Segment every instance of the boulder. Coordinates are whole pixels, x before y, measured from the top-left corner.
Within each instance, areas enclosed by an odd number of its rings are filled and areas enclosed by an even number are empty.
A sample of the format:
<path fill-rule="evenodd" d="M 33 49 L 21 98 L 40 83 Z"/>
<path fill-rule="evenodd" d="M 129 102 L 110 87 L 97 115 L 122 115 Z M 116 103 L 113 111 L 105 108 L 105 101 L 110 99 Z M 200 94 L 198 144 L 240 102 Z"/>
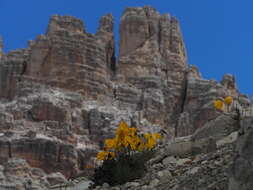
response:
<path fill-rule="evenodd" d="M 242 128 L 239 134 L 239 136 L 238 140 L 236 144 L 236 150 L 237 154 L 234 159 L 233 165 L 230 169 L 229 182 L 229 190 L 235 190 L 239 189 L 244 190 L 249 190 L 253 188 L 253 170 L 251 166 L 253 161 L 253 150 L 251 145 L 253 144 L 253 120 L 252 118 L 249 118 L 242 120 L 241 124 Z"/>

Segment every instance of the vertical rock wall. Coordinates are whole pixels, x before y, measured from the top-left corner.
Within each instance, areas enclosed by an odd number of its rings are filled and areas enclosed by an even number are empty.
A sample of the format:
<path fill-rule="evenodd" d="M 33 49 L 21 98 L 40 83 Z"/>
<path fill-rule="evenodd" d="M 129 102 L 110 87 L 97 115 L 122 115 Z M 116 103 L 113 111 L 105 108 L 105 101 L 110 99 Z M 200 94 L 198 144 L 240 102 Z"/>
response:
<path fill-rule="evenodd" d="M 113 30 L 114 24 L 112 15 L 108 14 L 101 17 L 96 34 L 90 34 L 86 32 L 83 22 L 79 19 L 69 16 L 53 15 L 50 20 L 47 31 L 44 35 L 37 36 L 35 40 L 29 42 L 28 48 L 15 50 L 3 55 L 1 41 L 0 45 L 0 132 L 4 134 L 0 139 L 0 144 L 4 150 L 0 157 L 1 163 L 13 156 L 24 158 L 33 166 L 42 168 L 50 173 L 52 168 L 46 168 L 47 159 L 40 156 L 45 153 L 44 149 L 36 152 L 39 142 L 42 148 L 49 142 L 55 145 L 49 154 L 56 171 L 61 171 L 67 176 L 84 169 L 84 165 L 89 161 L 85 155 L 94 153 L 101 146 L 104 139 L 111 136 L 121 119 L 123 119 L 133 126 L 138 126 L 140 130 L 162 131 L 171 136 L 184 136 L 192 134 L 197 129 L 203 127 L 208 121 L 216 118 L 218 114 L 213 107 L 213 100 L 231 95 L 240 105 L 249 105 L 247 98 L 238 92 L 234 77 L 226 74 L 220 83 L 213 80 L 203 80 L 196 67 L 187 65 L 187 55 L 178 20 L 167 14 L 161 15 L 152 7 L 146 6 L 134 8 L 127 8 L 121 16 L 120 24 L 119 57 L 116 65 L 115 50 L 115 42 Z M 7 134 L 12 134 L 13 141 L 5 143 Z M 63 172 L 64 167 L 70 160 L 69 173 Z M 31 141 L 27 135 L 36 133 Z M 59 153 L 59 147 L 71 147 L 62 149 Z M 26 153 L 18 151 L 23 147 Z M 67 155 L 74 155 L 72 160 Z"/>
<path fill-rule="evenodd" d="M 121 18 L 120 29 L 120 44 L 119 51 L 118 82 L 120 87 L 122 83 L 129 86 L 129 90 L 136 94 L 134 103 L 139 101 L 139 107 L 134 108 L 143 113 L 143 117 L 152 123 L 160 125 L 172 129 L 175 124 L 173 117 L 178 114 L 179 110 L 178 105 L 181 105 L 182 99 L 181 99 L 184 87 L 185 73 L 187 66 L 186 61 L 187 59 L 179 25 L 176 19 L 167 15 L 162 16 L 153 8 L 146 6 L 142 8 L 127 8 L 124 12 Z M 118 99 L 124 102 L 124 98 L 120 97 L 121 95 L 126 96 L 118 89 Z M 169 130 L 173 134 L 173 130 Z"/>

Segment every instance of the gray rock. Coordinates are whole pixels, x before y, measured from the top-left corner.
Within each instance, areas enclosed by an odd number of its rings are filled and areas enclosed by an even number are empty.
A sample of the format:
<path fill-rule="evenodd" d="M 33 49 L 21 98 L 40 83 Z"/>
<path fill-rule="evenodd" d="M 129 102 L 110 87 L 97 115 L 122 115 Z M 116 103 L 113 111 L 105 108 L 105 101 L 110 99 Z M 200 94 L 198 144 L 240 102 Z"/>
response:
<path fill-rule="evenodd" d="M 152 179 L 154 180 L 150 181 L 149 186 L 150 187 L 152 188 L 153 187 L 157 186 L 160 181 L 157 179 Z"/>
<path fill-rule="evenodd" d="M 238 189 L 245 190 L 253 189 L 253 170 L 251 166 L 253 158 L 253 152 L 252 148 L 253 140 L 252 142 L 253 136 L 253 127 L 252 123 L 253 119 L 249 118 L 242 121 L 242 130 L 241 134 L 238 139 L 237 143 L 236 148 L 238 155 L 236 156 L 230 171 L 229 190 L 234 190 Z"/>
<path fill-rule="evenodd" d="M 195 140 L 199 140 L 205 138 L 210 137 L 214 138 L 215 141 L 219 140 L 227 136 L 233 132 L 239 130 L 240 127 L 239 122 L 238 120 L 234 119 L 234 114 L 226 114 L 228 115 L 223 114 L 219 116 L 216 119 L 212 120 L 204 125 L 203 127 L 199 129 L 192 135 L 192 139 Z"/>
<path fill-rule="evenodd" d="M 51 173 L 51 174 L 47 176 L 47 179 L 51 186 L 58 184 L 63 184 L 67 182 L 66 178 L 60 173 L 58 172 L 56 173 Z"/>
<path fill-rule="evenodd" d="M 103 183 L 102 188 L 109 188 L 111 186 L 107 183 Z"/>
<path fill-rule="evenodd" d="M 181 166 L 187 163 L 191 162 L 192 161 L 188 158 L 184 158 L 182 159 L 178 159 L 176 160 L 176 164 L 179 166 Z"/>
<path fill-rule="evenodd" d="M 223 146 L 227 144 L 230 144 L 236 141 L 238 137 L 238 131 L 236 131 L 232 133 L 226 137 L 222 138 L 224 139 L 219 140 L 216 142 L 217 146 L 218 147 Z"/>
<path fill-rule="evenodd" d="M 198 172 L 201 168 L 199 167 L 195 167 L 193 168 L 188 171 L 187 170 L 187 174 L 192 175 Z"/>
<path fill-rule="evenodd" d="M 177 162 L 177 161 L 174 156 L 170 156 L 164 159 L 163 160 L 162 162 L 164 166 L 167 166 L 171 164 L 176 164 Z"/>

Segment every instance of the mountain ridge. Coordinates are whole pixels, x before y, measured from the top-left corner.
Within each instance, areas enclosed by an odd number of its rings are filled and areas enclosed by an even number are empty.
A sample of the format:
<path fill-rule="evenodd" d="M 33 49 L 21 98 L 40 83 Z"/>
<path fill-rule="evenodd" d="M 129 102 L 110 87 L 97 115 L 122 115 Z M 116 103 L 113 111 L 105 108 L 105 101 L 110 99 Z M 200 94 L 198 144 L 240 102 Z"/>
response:
<path fill-rule="evenodd" d="M 3 164 L 13 157 L 24 159 L 31 167 L 42 168 L 46 174 L 61 172 L 67 179 L 87 169 L 84 167 L 93 161 L 95 153 L 100 149 L 103 141 L 112 135 L 120 120 L 125 120 L 129 125 L 137 126 L 140 131 L 150 131 L 157 132 L 164 131 L 165 139 L 188 136 L 209 125 L 209 121 L 214 121 L 221 115 L 213 106 L 214 100 L 231 96 L 239 110 L 252 107 L 250 101 L 238 91 L 234 76 L 226 74 L 220 82 L 202 79 L 197 67 L 188 64 L 187 55 L 179 23 L 175 18 L 168 15 L 160 15 L 153 7 L 145 6 L 136 8 L 127 8 L 121 17 L 118 63 L 116 65 L 115 50 L 115 40 L 113 30 L 114 24 L 112 15 L 108 14 L 100 18 L 98 30 L 95 34 L 87 33 L 81 20 L 71 16 L 53 15 L 49 22 L 47 32 L 30 41 L 27 48 L 12 51 L 4 55 L 0 43 L 0 116 L 1 132 L 3 136 L 0 140 L 0 147 L 3 151 L 0 155 L 0 163 Z"/>

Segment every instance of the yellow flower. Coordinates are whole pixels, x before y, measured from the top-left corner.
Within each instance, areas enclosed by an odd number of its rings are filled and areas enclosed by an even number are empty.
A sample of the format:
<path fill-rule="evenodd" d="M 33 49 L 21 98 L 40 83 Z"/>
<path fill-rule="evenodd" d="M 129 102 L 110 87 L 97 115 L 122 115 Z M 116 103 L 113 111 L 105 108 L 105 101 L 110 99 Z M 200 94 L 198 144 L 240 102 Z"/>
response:
<path fill-rule="evenodd" d="M 113 152 L 109 152 L 108 155 L 108 159 L 111 160 L 115 158 L 115 153 Z"/>
<path fill-rule="evenodd" d="M 136 130 L 138 129 L 134 128 L 129 128 L 129 132 L 128 130 L 130 136 L 135 136 L 136 134 Z"/>
<path fill-rule="evenodd" d="M 124 146 L 127 147 L 128 147 L 128 144 L 129 146 L 132 142 L 132 140 L 130 136 L 125 136 L 124 140 L 123 141 Z"/>
<path fill-rule="evenodd" d="M 124 138 L 124 136 L 128 135 L 129 131 L 129 129 L 127 123 L 123 121 L 121 121 L 117 130 L 116 131 L 116 136 L 121 140 L 125 139 Z"/>
<path fill-rule="evenodd" d="M 130 144 L 131 150 L 136 151 L 138 149 L 138 145 L 142 142 L 140 138 L 141 137 L 135 136 L 131 138 L 131 143 Z"/>
<path fill-rule="evenodd" d="M 122 131 L 128 130 L 128 125 L 125 121 L 121 121 L 118 128 L 120 130 L 124 130 Z"/>
<path fill-rule="evenodd" d="M 110 160 L 114 158 L 115 158 L 115 153 L 113 152 L 101 151 L 103 152 L 99 152 L 97 155 L 97 159 L 100 160 L 105 160 L 109 159 Z"/>
<path fill-rule="evenodd" d="M 233 99 L 231 96 L 227 96 L 224 101 L 227 105 L 230 105 L 232 103 Z"/>
<path fill-rule="evenodd" d="M 161 139 L 161 135 L 158 133 L 154 133 L 153 136 L 155 139 Z"/>
<path fill-rule="evenodd" d="M 138 143 L 137 146 L 137 150 L 140 152 L 144 150 L 145 146 L 144 141 L 143 143 L 142 141 Z"/>
<path fill-rule="evenodd" d="M 220 100 L 216 100 L 215 102 L 214 100 L 214 105 L 216 109 L 221 110 L 222 110 L 223 106 L 223 102 Z"/>
<path fill-rule="evenodd" d="M 149 132 L 144 135 L 145 139 L 147 139 L 147 140 L 151 138 L 152 136 Z"/>
<path fill-rule="evenodd" d="M 108 152 L 102 151 L 103 152 L 99 152 L 97 155 L 97 159 L 100 160 L 105 160 L 108 154 Z"/>
<path fill-rule="evenodd" d="M 146 144 L 146 147 L 149 151 L 150 149 L 151 151 L 152 147 L 153 149 L 156 143 L 155 139 L 153 138 L 149 138 Z"/>
<path fill-rule="evenodd" d="M 140 152 L 144 150 L 145 146 L 145 144 L 143 140 L 138 136 L 137 135 L 134 139 L 134 141 L 135 145 L 134 150 L 138 150 Z"/>
<path fill-rule="evenodd" d="M 113 149 L 114 147 L 115 149 L 116 143 L 115 139 L 106 139 L 105 142 L 105 146 L 106 150 Z"/>

